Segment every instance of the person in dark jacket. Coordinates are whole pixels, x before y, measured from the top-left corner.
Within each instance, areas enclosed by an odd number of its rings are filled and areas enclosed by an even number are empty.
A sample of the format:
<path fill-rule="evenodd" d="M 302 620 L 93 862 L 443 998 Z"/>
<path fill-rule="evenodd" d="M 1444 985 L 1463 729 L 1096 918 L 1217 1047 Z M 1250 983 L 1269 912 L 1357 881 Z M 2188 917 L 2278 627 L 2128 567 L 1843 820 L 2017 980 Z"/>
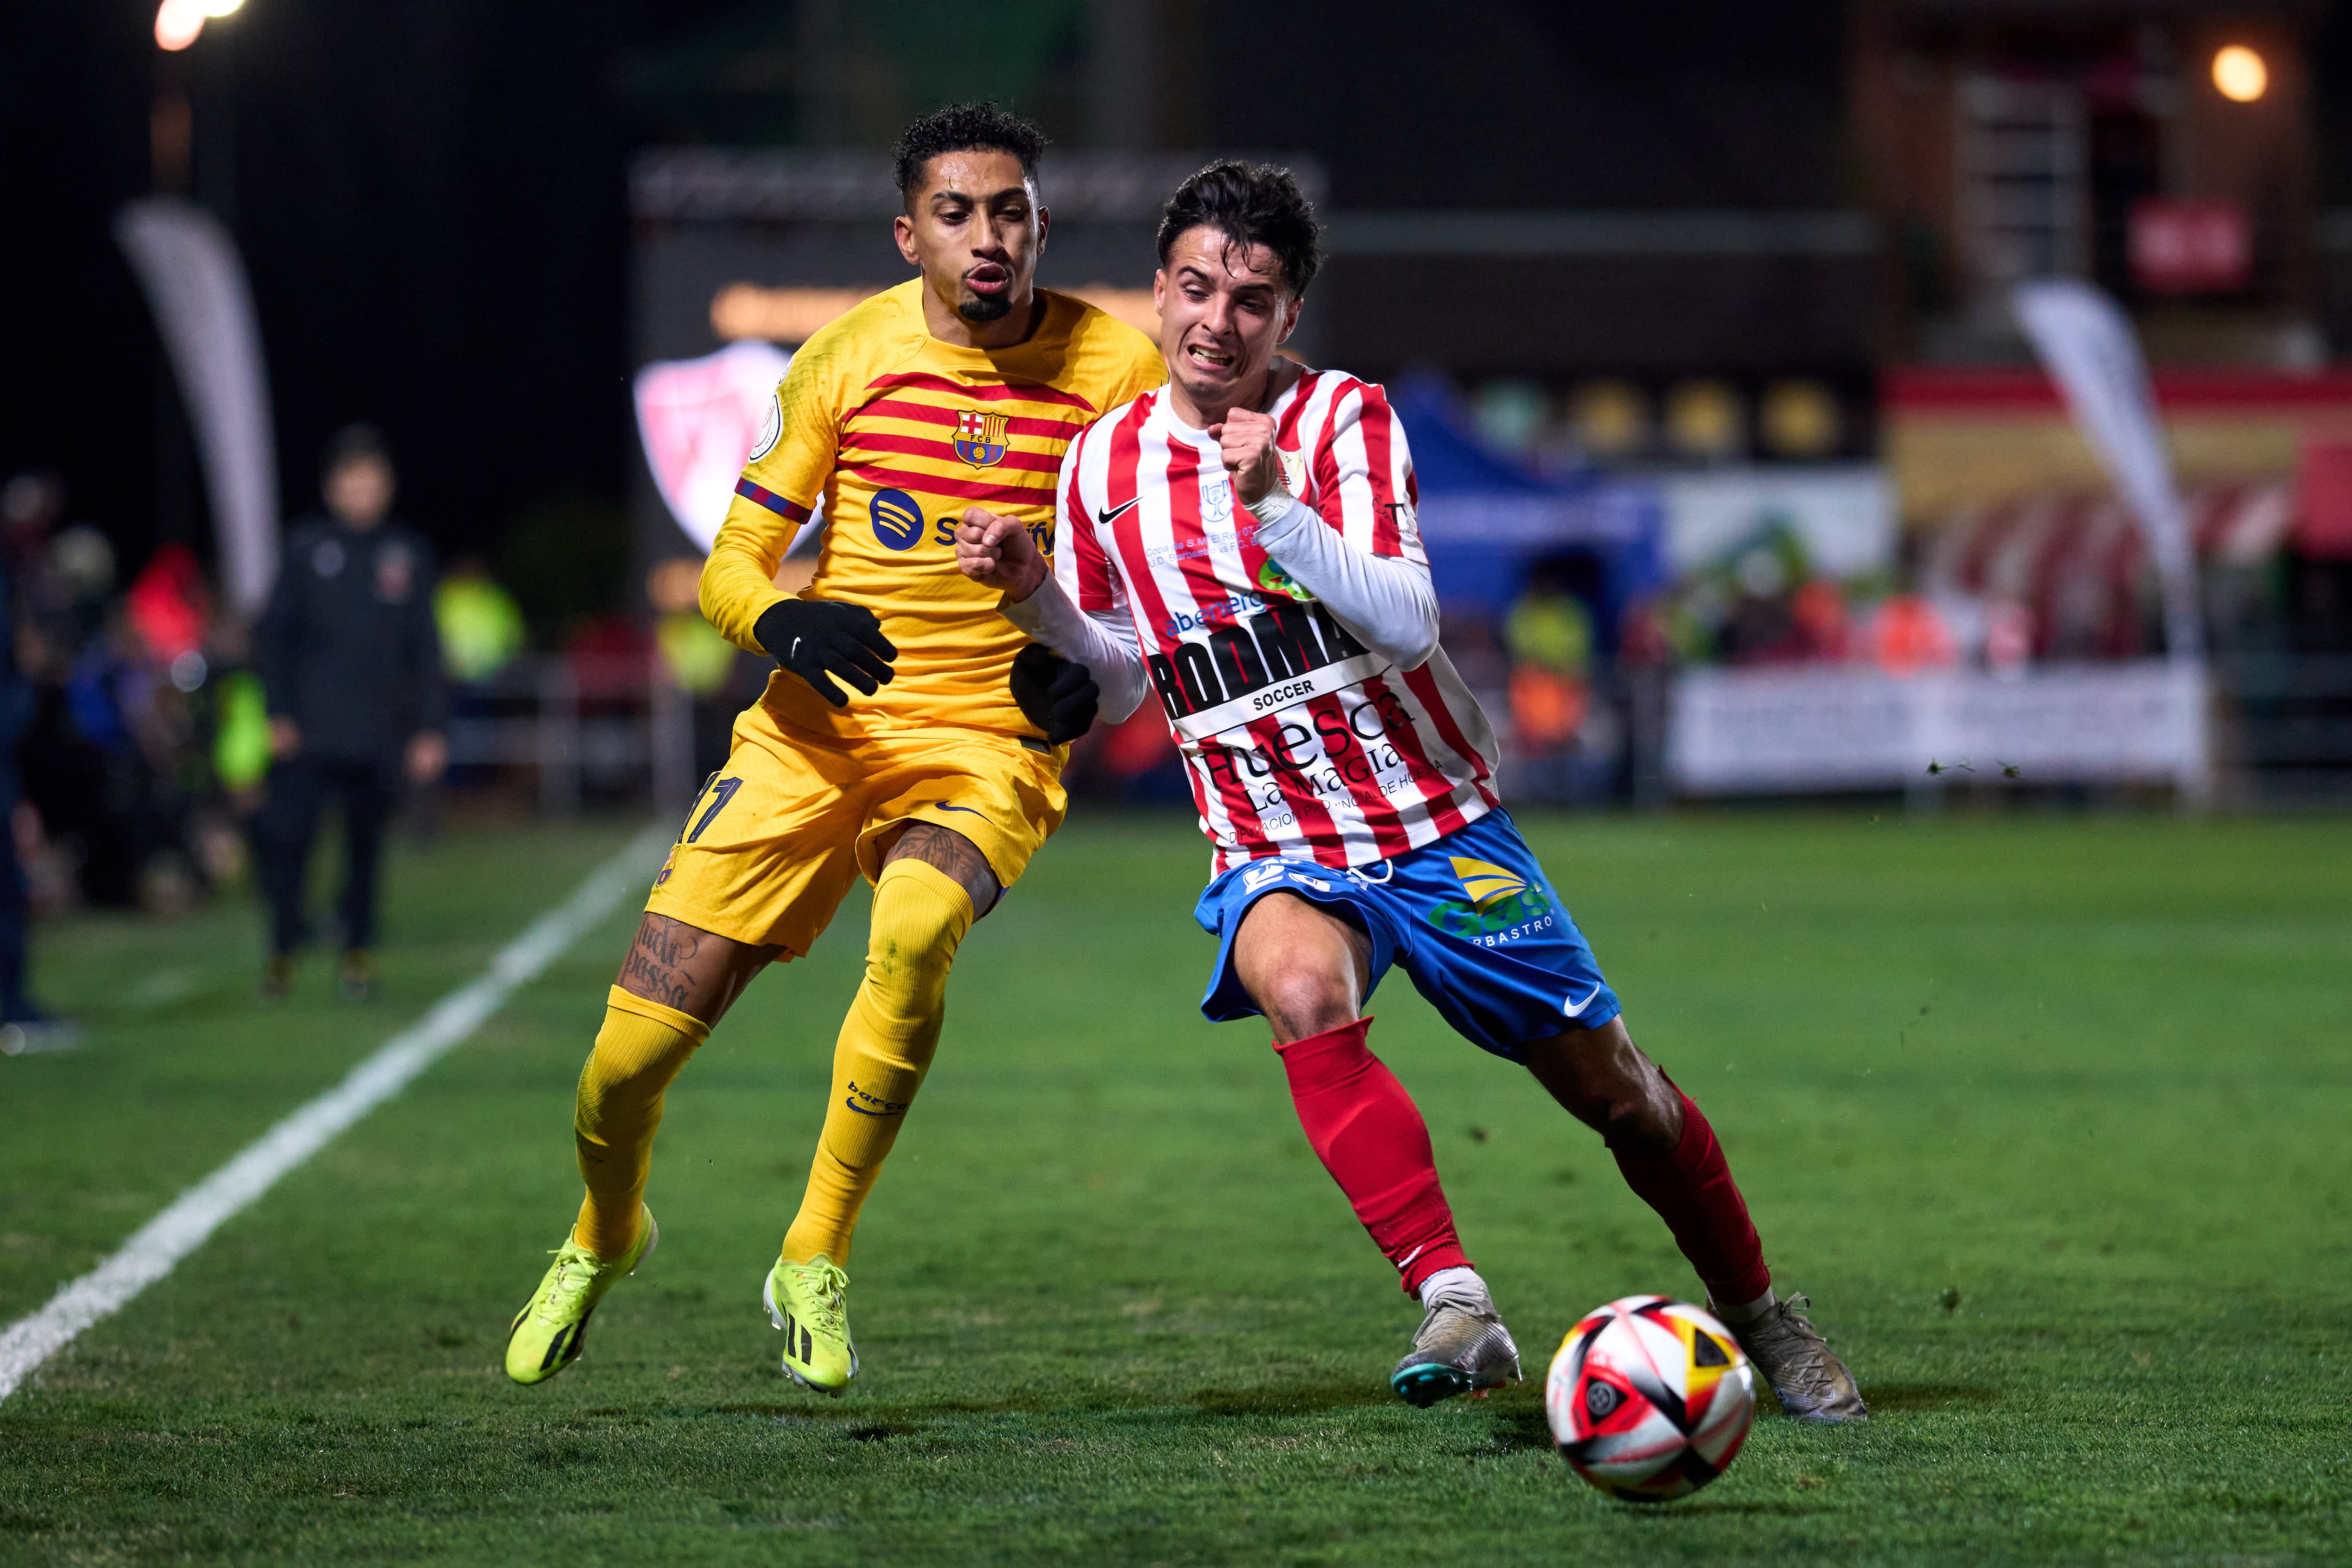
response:
<path fill-rule="evenodd" d="M 13 1055 L 30 1050 L 69 1048 L 79 1041 L 74 1024 L 53 1016 L 30 997 L 26 980 L 28 902 L 25 876 L 17 856 L 12 819 L 20 787 L 18 752 L 35 702 L 30 682 L 20 668 L 16 653 L 16 596 L 5 550 L 0 552 L 0 1054 Z M 5 521 L 15 525 L 18 505 L 8 505 Z M 11 485 L 9 501 L 16 502 L 25 480 Z"/>
<path fill-rule="evenodd" d="M 289 531 L 276 584 L 256 631 L 256 653 L 268 708 L 273 763 L 254 828 L 260 878 L 271 913 L 272 948 L 262 992 L 274 998 L 291 989 L 295 953 L 307 935 L 304 892 L 310 852 L 326 800 L 335 796 L 342 812 L 348 858 L 340 907 L 344 946 L 340 980 L 346 996 L 363 998 L 372 984 L 378 868 L 384 828 L 403 782 L 430 783 L 446 768 L 445 697 L 434 615 L 434 561 L 425 537 L 389 517 L 396 477 L 382 437 L 372 426 L 357 425 L 340 432 L 327 450 L 321 483 L 329 514 L 303 519 Z"/>

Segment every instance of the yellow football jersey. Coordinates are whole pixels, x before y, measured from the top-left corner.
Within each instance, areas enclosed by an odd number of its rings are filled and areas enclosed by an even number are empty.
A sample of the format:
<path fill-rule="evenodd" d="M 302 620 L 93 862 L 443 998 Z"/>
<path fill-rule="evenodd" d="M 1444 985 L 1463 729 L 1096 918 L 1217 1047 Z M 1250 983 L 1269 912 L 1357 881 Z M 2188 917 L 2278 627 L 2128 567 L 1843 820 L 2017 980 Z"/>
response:
<path fill-rule="evenodd" d="M 965 507 L 976 503 L 1023 521 L 1050 556 L 1057 472 L 1066 446 L 1091 420 L 1165 380 L 1160 353 L 1146 336 L 1078 300 L 1043 289 L 1044 319 L 1027 342 L 998 351 L 952 347 L 927 332 L 919 278 L 871 298 L 820 331 L 793 357 L 699 581 L 701 611 L 730 641 L 757 653 L 756 619 L 784 595 L 772 580 L 797 530 L 821 504 L 824 528 L 816 574 L 803 596 L 867 605 L 898 651 L 893 681 L 868 698 L 848 689 L 849 707 L 836 710 L 800 679 L 779 671 L 739 726 L 774 729 L 774 721 L 849 741 L 876 731 L 951 726 L 1034 735 L 1008 692 L 1008 665 L 1026 639 L 997 613 L 1000 592 L 968 581 L 956 567 L 952 531 Z"/>

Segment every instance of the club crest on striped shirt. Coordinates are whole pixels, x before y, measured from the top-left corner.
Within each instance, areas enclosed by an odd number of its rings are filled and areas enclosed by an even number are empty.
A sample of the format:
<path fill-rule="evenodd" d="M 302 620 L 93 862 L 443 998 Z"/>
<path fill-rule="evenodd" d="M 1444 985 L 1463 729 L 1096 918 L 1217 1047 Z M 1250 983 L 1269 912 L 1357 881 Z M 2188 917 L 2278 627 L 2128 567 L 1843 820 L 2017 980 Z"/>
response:
<path fill-rule="evenodd" d="M 1005 438 L 1009 418 L 1005 414 L 968 410 L 960 414 L 953 446 L 956 456 L 964 462 L 976 468 L 993 466 L 1003 460 L 1009 447 Z"/>

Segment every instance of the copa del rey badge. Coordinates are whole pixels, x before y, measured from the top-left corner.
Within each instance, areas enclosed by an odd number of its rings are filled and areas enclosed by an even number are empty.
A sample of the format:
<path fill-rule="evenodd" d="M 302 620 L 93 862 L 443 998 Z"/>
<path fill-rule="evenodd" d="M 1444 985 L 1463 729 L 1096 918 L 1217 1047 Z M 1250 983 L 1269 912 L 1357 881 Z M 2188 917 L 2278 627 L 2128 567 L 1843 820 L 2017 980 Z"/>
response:
<path fill-rule="evenodd" d="M 964 462 L 977 468 L 992 466 L 1002 461 L 1009 448 L 1005 438 L 1009 419 L 1004 414 L 968 410 L 960 414 L 953 446 L 956 456 Z"/>

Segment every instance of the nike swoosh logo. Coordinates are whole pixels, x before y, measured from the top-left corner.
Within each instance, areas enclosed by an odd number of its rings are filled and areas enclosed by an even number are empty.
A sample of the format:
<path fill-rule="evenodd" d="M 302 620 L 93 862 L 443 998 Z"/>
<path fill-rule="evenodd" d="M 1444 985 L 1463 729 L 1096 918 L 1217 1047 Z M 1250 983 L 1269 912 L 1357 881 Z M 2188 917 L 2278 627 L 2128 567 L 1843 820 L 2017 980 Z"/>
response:
<path fill-rule="evenodd" d="M 981 816 L 986 820 L 986 814 L 974 808 L 955 805 L 946 802 L 936 802 L 932 804 L 935 809 L 963 812 L 968 814 Z"/>
<path fill-rule="evenodd" d="M 1601 988 L 1597 984 L 1583 1000 L 1571 1005 L 1570 998 L 1563 998 L 1562 1010 L 1566 1016 L 1573 1018 L 1580 1015 L 1597 996 Z"/>
<path fill-rule="evenodd" d="M 1097 515 L 1099 525 L 1108 526 L 1139 503 L 1139 497 L 1111 509 L 1098 511 Z"/>

